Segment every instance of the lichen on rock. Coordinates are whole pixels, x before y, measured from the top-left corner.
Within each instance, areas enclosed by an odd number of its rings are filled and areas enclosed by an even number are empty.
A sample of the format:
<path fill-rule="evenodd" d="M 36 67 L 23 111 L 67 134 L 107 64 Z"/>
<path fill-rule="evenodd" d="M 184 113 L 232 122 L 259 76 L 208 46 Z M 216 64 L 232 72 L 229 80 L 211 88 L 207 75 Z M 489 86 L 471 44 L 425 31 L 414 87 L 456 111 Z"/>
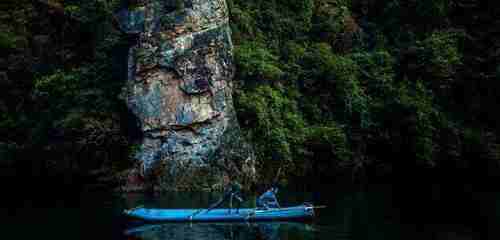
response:
<path fill-rule="evenodd" d="M 233 108 L 231 80 L 234 74 L 233 51 L 226 4 L 224 0 L 143 0 L 137 6 L 119 11 L 116 18 L 122 31 L 133 36 L 136 41 L 129 51 L 129 70 L 127 83 L 122 92 L 122 97 L 131 111 L 138 118 L 140 129 L 144 134 L 139 151 L 135 155 L 140 167 L 140 172 L 145 176 L 146 181 L 156 183 L 164 189 L 191 188 L 189 189 L 208 188 L 219 181 L 223 172 L 228 172 L 247 184 L 255 180 L 254 156 L 250 146 L 242 138 Z"/>

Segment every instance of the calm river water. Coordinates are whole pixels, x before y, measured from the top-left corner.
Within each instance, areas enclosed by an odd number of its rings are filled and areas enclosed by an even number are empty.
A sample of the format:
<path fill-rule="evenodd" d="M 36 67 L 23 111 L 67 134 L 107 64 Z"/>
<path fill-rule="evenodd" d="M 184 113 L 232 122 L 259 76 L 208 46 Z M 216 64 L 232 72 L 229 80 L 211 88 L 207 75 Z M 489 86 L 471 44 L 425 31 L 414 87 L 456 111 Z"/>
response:
<path fill-rule="evenodd" d="M 378 186 L 357 190 L 338 190 L 333 187 L 319 192 L 301 192 L 283 191 L 278 195 L 283 205 L 295 205 L 306 201 L 329 207 L 319 210 L 317 218 L 311 223 L 285 222 L 249 223 L 167 223 L 151 225 L 129 222 L 121 216 L 121 210 L 139 205 L 163 208 L 204 208 L 217 199 L 217 194 L 197 193 L 166 193 L 154 195 L 142 194 L 117 194 L 83 191 L 79 194 L 56 199 L 38 195 L 30 197 L 22 195 L 0 208 L 0 216 L 8 216 L 1 221 L 1 239 L 113 239 L 176 240 L 257 239 L 276 240 L 280 239 L 357 240 L 425 239 L 438 240 L 499 239 L 495 229 L 500 227 L 500 194 L 489 193 L 482 195 L 486 200 L 463 202 L 459 204 L 433 204 L 437 199 L 423 200 L 419 197 L 415 203 L 409 203 L 411 196 L 397 196 L 391 186 Z M 250 198 L 246 205 L 251 207 L 255 198 Z M 465 217 L 461 212 L 473 215 Z"/>

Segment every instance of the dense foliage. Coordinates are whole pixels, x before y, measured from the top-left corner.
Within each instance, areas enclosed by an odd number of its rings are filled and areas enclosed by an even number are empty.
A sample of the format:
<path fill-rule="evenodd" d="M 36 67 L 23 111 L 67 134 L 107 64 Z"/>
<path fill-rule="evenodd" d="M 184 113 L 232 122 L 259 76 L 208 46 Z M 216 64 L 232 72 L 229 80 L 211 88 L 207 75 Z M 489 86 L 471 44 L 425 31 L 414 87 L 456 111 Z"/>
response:
<path fill-rule="evenodd" d="M 270 180 L 279 168 L 283 168 L 289 175 L 333 177 L 343 172 L 352 172 L 354 177 L 394 173 L 403 175 L 428 169 L 440 169 L 452 173 L 459 169 L 466 170 L 472 176 L 498 176 L 500 163 L 497 136 L 500 117 L 497 112 L 498 67 L 500 45 L 494 41 L 494 29 L 499 26 L 494 17 L 500 10 L 493 2 L 467 1 L 343 1 L 339 0 L 253 1 L 230 0 L 230 5 L 238 68 L 237 81 L 240 87 L 236 94 L 240 119 L 258 150 L 263 172 Z"/>
<path fill-rule="evenodd" d="M 498 33 L 500 8 L 495 1 L 461 0 L 390 1 L 372 0 L 228 0 L 237 67 L 235 101 L 240 122 L 255 148 L 262 177 L 267 180 L 291 177 L 318 176 L 324 180 L 346 173 L 355 178 L 394 173 L 404 175 L 410 170 L 439 169 L 451 172 L 465 170 L 478 176 L 500 176 L 499 114 L 500 66 L 500 43 L 496 37 Z M 130 138 L 133 134 L 125 120 L 130 118 L 118 96 L 125 77 L 127 40 L 112 27 L 112 12 L 118 5 L 118 1 L 54 1 L 3 0 L 0 6 L 0 48 L 3 54 L 0 58 L 0 165 L 24 170 L 26 161 L 50 172 L 73 170 L 81 174 L 101 169 L 117 172 L 127 165 L 127 156 L 134 146 Z M 40 153 L 39 159 L 32 159 L 28 153 Z"/>
<path fill-rule="evenodd" d="M 63 175 L 70 181 L 75 181 L 75 177 L 100 176 L 105 172 L 118 171 L 128 166 L 127 156 L 131 148 L 123 127 L 121 114 L 125 108 L 118 98 L 121 88 L 124 70 L 121 61 L 126 61 L 121 51 L 126 50 L 126 43 L 120 40 L 120 34 L 113 30 L 111 16 L 116 4 L 108 1 L 10 1 L 2 1 L 1 7 L 2 29 L 6 29 L 0 38 L 2 52 L 6 52 L 0 71 L 3 75 L 0 102 L 0 164 L 5 174 L 21 176 L 52 176 Z"/>

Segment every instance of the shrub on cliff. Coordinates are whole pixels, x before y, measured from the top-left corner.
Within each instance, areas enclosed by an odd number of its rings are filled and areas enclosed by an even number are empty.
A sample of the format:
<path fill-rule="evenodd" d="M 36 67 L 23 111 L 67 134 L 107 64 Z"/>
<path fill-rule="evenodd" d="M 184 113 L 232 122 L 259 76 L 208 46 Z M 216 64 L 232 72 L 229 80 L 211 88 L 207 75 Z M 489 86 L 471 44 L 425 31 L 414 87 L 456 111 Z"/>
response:
<path fill-rule="evenodd" d="M 323 43 L 320 43 L 311 45 L 303 60 L 303 68 L 305 72 L 303 77 L 305 82 L 305 89 L 307 92 L 319 94 L 322 103 L 327 105 L 322 108 L 328 111 L 336 113 L 335 118 L 344 121 L 357 121 L 364 128 L 368 127 L 371 123 L 369 106 L 370 96 L 366 94 L 364 87 L 360 83 L 359 77 L 360 71 L 359 66 L 350 57 L 334 54 L 330 45 Z"/>
<path fill-rule="evenodd" d="M 274 171 L 283 166 L 288 170 L 292 169 L 297 151 L 303 148 L 305 132 L 305 123 L 298 109 L 296 100 L 288 91 L 276 89 L 266 85 L 262 85 L 250 91 L 245 92 L 236 98 L 236 108 L 238 109 L 240 117 L 243 121 L 242 125 L 248 130 L 255 145 L 258 159 L 262 170 L 267 172 L 262 174 L 268 177 Z"/>
<path fill-rule="evenodd" d="M 0 31 L 0 49 L 3 51 L 7 51 L 16 48 L 17 44 L 16 45 L 17 38 L 15 35 L 10 32 L 6 31 L 2 31 L 1 33 Z"/>
<path fill-rule="evenodd" d="M 435 90 L 439 91 L 439 89 L 449 89 L 457 70 L 462 64 L 462 58 L 460 50 L 460 44 L 463 33 L 448 31 L 446 32 L 434 32 L 427 38 L 422 41 L 417 41 L 417 46 L 419 46 L 419 63 L 426 75 L 426 77 Z"/>
<path fill-rule="evenodd" d="M 271 53 L 270 51 L 260 44 L 256 42 L 244 42 L 236 47 L 235 52 L 235 58 L 241 79 L 248 79 L 253 81 L 268 82 L 275 82 L 281 78 L 283 74 L 278 61 L 278 57 Z"/>
<path fill-rule="evenodd" d="M 341 168 L 348 165 L 351 161 L 352 155 L 345 130 L 336 122 L 331 122 L 325 125 L 312 126 L 307 129 L 306 139 L 305 144 L 312 155 L 312 159 L 314 160 L 313 165 L 316 164 L 318 168 L 324 172 L 328 172 L 337 168 Z"/>

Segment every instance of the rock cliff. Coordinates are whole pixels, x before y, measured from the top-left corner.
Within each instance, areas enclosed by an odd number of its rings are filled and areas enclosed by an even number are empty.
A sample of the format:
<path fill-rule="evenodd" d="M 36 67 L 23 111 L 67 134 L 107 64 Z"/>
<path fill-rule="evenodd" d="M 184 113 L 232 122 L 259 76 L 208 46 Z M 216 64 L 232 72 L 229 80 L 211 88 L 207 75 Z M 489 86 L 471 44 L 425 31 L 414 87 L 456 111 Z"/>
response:
<path fill-rule="evenodd" d="M 136 168 L 129 173 L 127 179 L 128 189 L 142 189 L 145 183 L 152 183 L 161 189 L 210 188 L 217 184 L 224 172 L 228 172 L 246 184 L 255 180 L 254 156 L 251 149 L 242 138 L 233 107 L 231 80 L 234 74 L 232 46 L 227 7 L 224 0 L 146 0 L 134 2 L 116 14 L 120 29 L 135 41 L 129 51 L 128 68 L 128 79 L 121 96 L 138 120 L 137 124 L 143 134 L 139 149 L 135 154 L 138 164 Z"/>

